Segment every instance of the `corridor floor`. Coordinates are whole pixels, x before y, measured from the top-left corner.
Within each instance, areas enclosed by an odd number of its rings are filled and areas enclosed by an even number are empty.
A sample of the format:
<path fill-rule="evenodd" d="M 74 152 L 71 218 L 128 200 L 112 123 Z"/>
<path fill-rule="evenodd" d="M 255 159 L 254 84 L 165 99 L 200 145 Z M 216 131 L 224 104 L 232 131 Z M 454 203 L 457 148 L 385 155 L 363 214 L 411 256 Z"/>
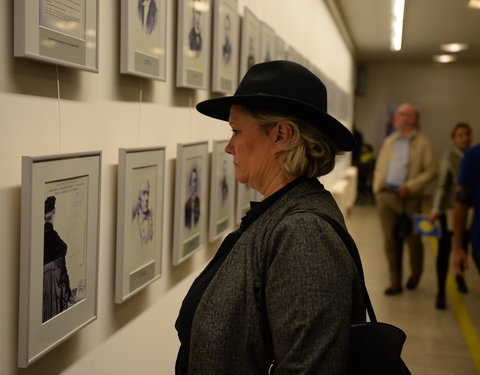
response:
<path fill-rule="evenodd" d="M 347 227 L 355 240 L 361 254 L 367 286 L 378 321 L 394 324 L 403 329 L 407 336 L 402 356 L 413 375 L 473 375 L 480 374 L 480 275 L 469 257 L 469 268 L 466 274 L 466 282 L 470 292 L 465 295 L 458 293 L 456 285 L 449 274 L 448 286 L 447 310 L 439 310 L 434 307 L 436 294 L 435 245 L 429 237 L 424 237 L 425 253 L 424 272 L 418 288 L 413 291 L 404 289 L 402 294 L 394 296 L 385 296 L 384 291 L 388 285 L 388 276 L 386 258 L 383 251 L 382 235 L 378 216 L 374 205 L 355 205 L 346 218 Z M 404 284 L 408 276 L 408 252 L 404 250 Z"/>

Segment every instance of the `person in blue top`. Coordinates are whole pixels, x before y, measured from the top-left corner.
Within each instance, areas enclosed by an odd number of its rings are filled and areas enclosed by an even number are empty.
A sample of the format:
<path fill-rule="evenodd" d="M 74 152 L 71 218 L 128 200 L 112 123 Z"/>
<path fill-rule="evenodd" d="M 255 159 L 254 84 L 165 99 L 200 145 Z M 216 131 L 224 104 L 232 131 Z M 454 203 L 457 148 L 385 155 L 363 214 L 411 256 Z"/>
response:
<path fill-rule="evenodd" d="M 462 245 L 463 234 L 467 219 L 467 214 L 469 206 L 474 206 L 474 213 L 470 231 L 470 236 L 472 248 L 472 256 L 480 274 L 480 143 L 465 151 L 462 161 L 457 184 L 458 184 L 454 207 L 454 252 L 453 261 L 456 272 L 462 276 L 467 268 L 467 257 Z"/>

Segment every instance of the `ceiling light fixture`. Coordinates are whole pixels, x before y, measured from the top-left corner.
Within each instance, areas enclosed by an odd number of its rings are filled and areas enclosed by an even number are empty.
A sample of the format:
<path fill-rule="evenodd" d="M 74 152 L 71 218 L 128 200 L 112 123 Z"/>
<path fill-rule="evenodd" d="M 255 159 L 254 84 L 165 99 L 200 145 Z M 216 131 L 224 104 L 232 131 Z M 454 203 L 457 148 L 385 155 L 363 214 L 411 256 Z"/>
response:
<path fill-rule="evenodd" d="M 391 30 L 390 49 L 393 51 L 401 51 L 402 42 L 403 24 L 404 16 L 405 0 L 391 0 L 392 7 L 391 18 Z"/>
<path fill-rule="evenodd" d="M 470 8 L 480 9 L 480 0 L 469 0 L 468 5 L 469 9 Z"/>
<path fill-rule="evenodd" d="M 453 53 L 459 52 L 465 50 L 469 48 L 469 45 L 466 43 L 447 43 L 445 44 L 441 44 L 440 48 L 444 51 L 448 52 Z"/>
<path fill-rule="evenodd" d="M 457 60 L 457 56 L 455 55 L 446 54 L 443 54 L 439 55 L 435 55 L 432 57 L 435 62 L 444 63 L 448 63 Z"/>

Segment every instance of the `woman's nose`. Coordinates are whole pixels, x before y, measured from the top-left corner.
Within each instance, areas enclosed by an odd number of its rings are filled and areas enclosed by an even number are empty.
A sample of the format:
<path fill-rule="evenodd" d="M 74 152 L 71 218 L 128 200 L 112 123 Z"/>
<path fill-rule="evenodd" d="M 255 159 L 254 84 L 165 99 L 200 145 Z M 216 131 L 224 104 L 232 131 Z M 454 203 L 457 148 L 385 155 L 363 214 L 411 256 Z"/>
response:
<path fill-rule="evenodd" d="M 229 154 L 232 154 L 233 156 L 233 152 L 234 148 L 232 143 L 232 138 L 231 138 L 225 148 L 225 152 Z"/>

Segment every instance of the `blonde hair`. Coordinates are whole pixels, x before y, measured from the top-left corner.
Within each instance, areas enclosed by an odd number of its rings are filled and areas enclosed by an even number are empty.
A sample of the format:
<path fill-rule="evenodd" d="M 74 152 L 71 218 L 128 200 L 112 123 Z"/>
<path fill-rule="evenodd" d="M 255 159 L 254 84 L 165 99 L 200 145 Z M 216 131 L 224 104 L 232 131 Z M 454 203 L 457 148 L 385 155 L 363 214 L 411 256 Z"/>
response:
<path fill-rule="evenodd" d="M 287 177 L 306 176 L 309 178 L 318 177 L 328 174 L 335 167 L 335 156 L 341 153 L 333 141 L 319 130 L 313 125 L 303 120 L 290 116 L 249 106 L 245 106 L 246 111 L 258 124 L 267 134 L 272 129 L 280 122 L 284 122 L 288 124 L 292 127 L 293 133 L 290 144 L 284 150 L 286 156 L 282 168 Z"/>

